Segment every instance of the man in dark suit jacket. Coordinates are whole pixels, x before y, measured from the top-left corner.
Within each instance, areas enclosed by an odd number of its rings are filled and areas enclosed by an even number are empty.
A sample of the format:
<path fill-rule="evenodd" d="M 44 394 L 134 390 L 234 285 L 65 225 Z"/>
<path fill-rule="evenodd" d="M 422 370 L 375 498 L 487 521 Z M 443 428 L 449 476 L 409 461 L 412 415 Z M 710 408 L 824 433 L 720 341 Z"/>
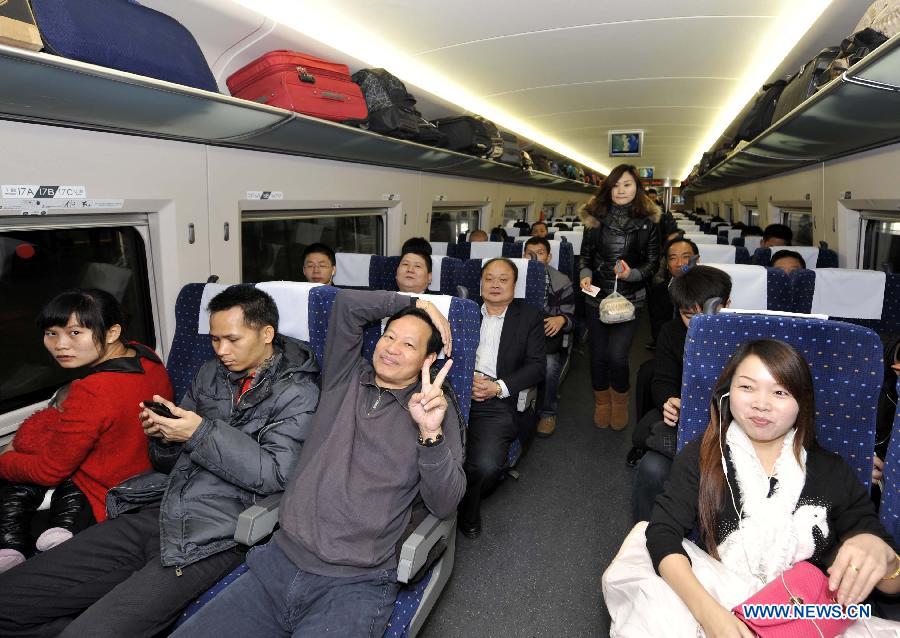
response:
<path fill-rule="evenodd" d="M 471 538 L 479 536 L 481 531 L 480 500 L 493 490 L 501 477 L 510 446 L 518 434 L 516 422 L 517 402 L 520 391 L 541 383 L 544 376 L 546 350 L 542 311 L 513 297 L 518 271 L 514 263 L 504 257 L 487 261 L 482 269 L 481 290 L 483 301 L 480 340 L 477 352 L 471 411 L 467 436 L 465 470 L 467 478 L 467 491 L 460 507 L 459 525 L 464 535 Z"/>

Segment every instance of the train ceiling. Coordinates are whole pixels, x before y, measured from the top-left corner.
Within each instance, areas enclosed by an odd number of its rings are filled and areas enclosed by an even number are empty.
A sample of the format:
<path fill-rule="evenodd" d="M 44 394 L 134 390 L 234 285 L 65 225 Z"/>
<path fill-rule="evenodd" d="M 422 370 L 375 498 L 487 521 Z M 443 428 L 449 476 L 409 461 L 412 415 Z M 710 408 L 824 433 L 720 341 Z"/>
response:
<path fill-rule="evenodd" d="M 644 130 L 642 156 L 626 160 L 637 165 L 653 167 L 657 178 L 680 180 L 763 82 L 774 75 L 791 72 L 825 46 L 839 42 L 854 26 L 871 0 L 633 0 L 627 3 L 602 0 L 315 0 L 231 0 L 242 10 L 253 10 L 297 32 L 299 49 L 310 37 L 319 46 L 306 46 L 311 53 L 334 52 L 351 62 L 351 68 L 381 65 L 407 81 L 416 93 L 426 118 L 468 111 L 484 114 L 502 126 L 606 172 L 621 160 L 608 156 L 609 130 Z M 152 0 L 144 3 L 177 16 L 196 33 L 200 30 L 214 36 L 208 10 L 202 23 L 190 15 L 190 4 L 228 13 L 221 2 Z"/>

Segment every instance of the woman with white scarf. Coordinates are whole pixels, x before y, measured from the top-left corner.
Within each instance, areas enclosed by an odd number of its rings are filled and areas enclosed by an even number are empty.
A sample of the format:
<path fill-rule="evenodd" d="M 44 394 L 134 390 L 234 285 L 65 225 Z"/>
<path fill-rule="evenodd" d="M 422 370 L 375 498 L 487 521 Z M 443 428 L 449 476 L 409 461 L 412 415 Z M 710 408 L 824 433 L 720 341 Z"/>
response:
<path fill-rule="evenodd" d="M 865 490 L 842 458 L 819 447 L 815 440 L 815 408 L 811 373 L 805 360 L 790 345 L 774 340 L 761 340 L 742 345 L 719 377 L 713 397 L 710 423 L 702 439 L 689 443 L 677 456 L 665 492 L 659 496 L 643 542 L 644 527 L 635 527 L 603 579 L 604 593 L 613 621 L 611 636 L 650 635 L 683 636 L 705 635 L 710 638 L 753 638 L 754 633 L 729 611 L 798 562 L 808 560 L 825 573 L 840 605 L 860 603 L 876 588 L 887 593 L 900 593 L 900 562 Z M 696 527 L 700 531 L 699 547 L 684 538 Z"/>

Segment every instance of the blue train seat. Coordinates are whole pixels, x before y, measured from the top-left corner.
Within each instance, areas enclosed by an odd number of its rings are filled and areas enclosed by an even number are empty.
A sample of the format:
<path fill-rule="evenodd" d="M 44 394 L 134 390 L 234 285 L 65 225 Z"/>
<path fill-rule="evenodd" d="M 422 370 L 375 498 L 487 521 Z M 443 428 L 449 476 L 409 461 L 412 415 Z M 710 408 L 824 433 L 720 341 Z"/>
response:
<path fill-rule="evenodd" d="M 575 269 L 575 262 L 572 244 L 567 241 L 547 239 L 551 247 L 551 258 L 550 265 L 569 277 L 574 283 Z M 506 256 L 514 258 L 519 258 L 523 256 L 525 243 L 530 237 L 523 237 L 513 243 Z"/>
<path fill-rule="evenodd" d="M 373 255 L 371 259 L 369 273 L 369 288 L 376 290 L 397 290 L 396 272 L 401 260 L 400 256 L 393 256 L 389 257 Z M 432 282 L 428 288 L 429 292 L 452 295 L 455 291 L 454 282 L 456 278 L 456 271 L 461 263 L 459 259 L 435 254 L 432 258 Z"/>
<path fill-rule="evenodd" d="M 700 253 L 700 263 L 726 263 L 749 264 L 750 260 L 749 253 L 744 248 L 717 244 L 703 243 L 697 245 Z"/>
<path fill-rule="evenodd" d="M 893 430 L 885 460 L 882 499 L 880 510 L 880 518 L 888 532 L 892 534 L 896 545 L 900 546 L 900 433 L 900 408 L 895 414 Z M 898 387 L 900 387 L 900 379 L 898 379 Z"/>
<path fill-rule="evenodd" d="M 741 229 L 735 229 L 731 227 L 719 226 L 717 229 L 718 244 L 732 245 L 732 241 L 735 239 L 740 238 L 741 234 Z"/>
<path fill-rule="evenodd" d="M 514 242 L 491 241 L 479 242 L 460 241 L 454 246 L 448 246 L 448 254 L 459 259 L 477 259 L 498 257 L 505 256 L 511 256 L 511 251 L 514 251 Z"/>
<path fill-rule="evenodd" d="M 766 248 L 756 248 L 752 257 L 752 263 L 767 266 L 770 262 L 772 254 L 776 253 L 780 250 L 787 250 L 796 252 L 801 255 L 806 263 L 808 269 L 827 268 L 838 268 L 838 255 L 833 249 L 804 246 L 784 246 L 786 247 Z"/>
<path fill-rule="evenodd" d="M 900 332 L 900 274 L 866 270 L 832 268 L 816 270 L 797 270 L 791 273 L 792 293 L 796 312 L 825 314 L 834 319 L 868 327 L 881 334 Z"/>
<path fill-rule="evenodd" d="M 778 269 L 745 264 L 709 263 L 705 256 L 704 248 L 701 246 L 701 263 L 724 271 L 732 278 L 731 309 L 747 310 L 796 312 L 792 295 L 792 288 L 790 279 L 784 272 Z"/>
<path fill-rule="evenodd" d="M 519 274 L 516 286 L 515 297 L 522 299 L 543 309 L 545 288 L 545 269 L 543 264 L 535 261 L 518 258 L 510 258 L 516 266 Z M 468 291 L 468 298 L 473 300 L 480 305 L 482 300 L 480 294 L 481 269 L 486 259 L 464 259 L 457 271 L 457 278 L 454 284 L 464 286 Z"/>
<path fill-rule="evenodd" d="M 581 251 L 581 246 L 583 238 L 583 228 L 582 230 L 562 231 L 557 231 L 555 234 L 555 238 L 561 241 L 564 240 L 572 244 L 573 256 L 579 256 Z M 577 268 L 577 258 L 575 261 L 575 268 Z"/>
<path fill-rule="evenodd" d="M 845 323 L 811 318 L 722 313 L 715 315 L 697 315 L 690 322 L 686 341 L 678 437 L 678 448 L 705 432 L 710 418 L 710 401 L 716 379 L 739 345 L 760 338 L 775 338 L 789 343 L 799 351 L 811 366 L 815 390 L 817 440 L 824 448 L 842 455 L 865 487 L 870 488 L 874 452 L 876 407 L 883 375 L 881 342 L 877 334 L 867 328 Z"/>
<path fill-rule="evenodd" d="M 336 271 L 333 280 L 334 285 L 342 287 L 365 289 L 370 288 L 370 282 L 378 279 L 378 273 L 372 271 L 378 263 L 371 254 L 344 253 L 336 253 Z"/>
<path fill-rule="evenodd" d="M 432 256 L 441 255 L 449 255 L 448 250 L 449 242 L 440 242 L 430 241 L 429 243 L 432 249 Z"/>
<path fill-rule="evenodd" d="M 398 566 L 398 581 L 408 584 L 426 563 L 429 552 L 441 543 L 446 547 L 440 557 L 420 580 L 402 588 L 395 603 L 393 613 L 383 636 L 393 638 L 403 638 L 417 634 L 449 578 L 455 555 L 455 517 L 442 521 L 429 514 L 404 543 Z M 479 335 L 479 312 L 474 302 L 456 298 L 448 298 L 450 305 L 449 315 L 454 343 L 454 365 L 447 377 L 459 400 L 463 416 L 467 421 L 471 394 L 471 384 Z M 306 313 L 310 344 L 323 370 L 327 364 L 324 355 L 329 315 L 339 289 L 329 286 L 317 286 L 307 291 L 308 309 Z M 271 533 L 277 521 L 279 494 L 265 499 L 241 515 L 235 537 L 240 542 L 251 545 Z M 247 571 L 246 565 L 242 563 L 193 603 L 182 615 L 177 624 L 183 623 L 200 608 Z M 428 300 L 435 301 L 435 296 L 430 296 Z"/>

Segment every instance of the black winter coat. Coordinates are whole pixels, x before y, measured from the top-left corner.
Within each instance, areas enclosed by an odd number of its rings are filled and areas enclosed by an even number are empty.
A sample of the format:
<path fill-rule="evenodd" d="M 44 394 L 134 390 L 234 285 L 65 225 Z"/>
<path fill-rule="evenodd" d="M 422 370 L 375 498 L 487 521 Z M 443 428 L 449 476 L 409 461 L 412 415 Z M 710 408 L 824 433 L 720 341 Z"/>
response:
<path fill-rule="evenodd" d="M 603 290 L 597 297 L 597 302 L 613 292 L 615 276 L 613 268 L 618 260 L 624 260 L 632 270 L 638 270 L 642 276 L 642 281 L 632 282 L 622 280 L 618 281 L 618 292 L 632 301 L 645 296 L 643 292 L 646 286 L 651 283 L 659 264 L 660 249 L 658 225 L 653 217 L 641 218 L 629 217 L 622 226 L 607 222 L 613 218 L 599 219 L 590 214 L 583 213 L 585 227 L 579 264 L 580 278 L 587 276 L 589 270 L 593 285 Z M 659 210 L 654 207 L 651 211 L 655 213 Z"/>
<path fill-rule="evenodd" d="M 150 460 L 155 470 L 130 479 L 106 494 L 109 519 L 139 507 L 160 502 L 160 529 L 161 561 L 164 566 L 185 566 L 237 545 L 233 538 L 239 513 L 265 496 L 283 491 L 297 461 L 319 399 L 318 368 L 313 350 L 298 340 L 278 334 L 275 340 L 276 358 L 234 405 L 232 375 L 217 358 L 206 361 L 197 373 L 180 406 L 203 417 L 202 423 L 186 442 L 166 445 L 155 438 L 150 439 Z"/>

